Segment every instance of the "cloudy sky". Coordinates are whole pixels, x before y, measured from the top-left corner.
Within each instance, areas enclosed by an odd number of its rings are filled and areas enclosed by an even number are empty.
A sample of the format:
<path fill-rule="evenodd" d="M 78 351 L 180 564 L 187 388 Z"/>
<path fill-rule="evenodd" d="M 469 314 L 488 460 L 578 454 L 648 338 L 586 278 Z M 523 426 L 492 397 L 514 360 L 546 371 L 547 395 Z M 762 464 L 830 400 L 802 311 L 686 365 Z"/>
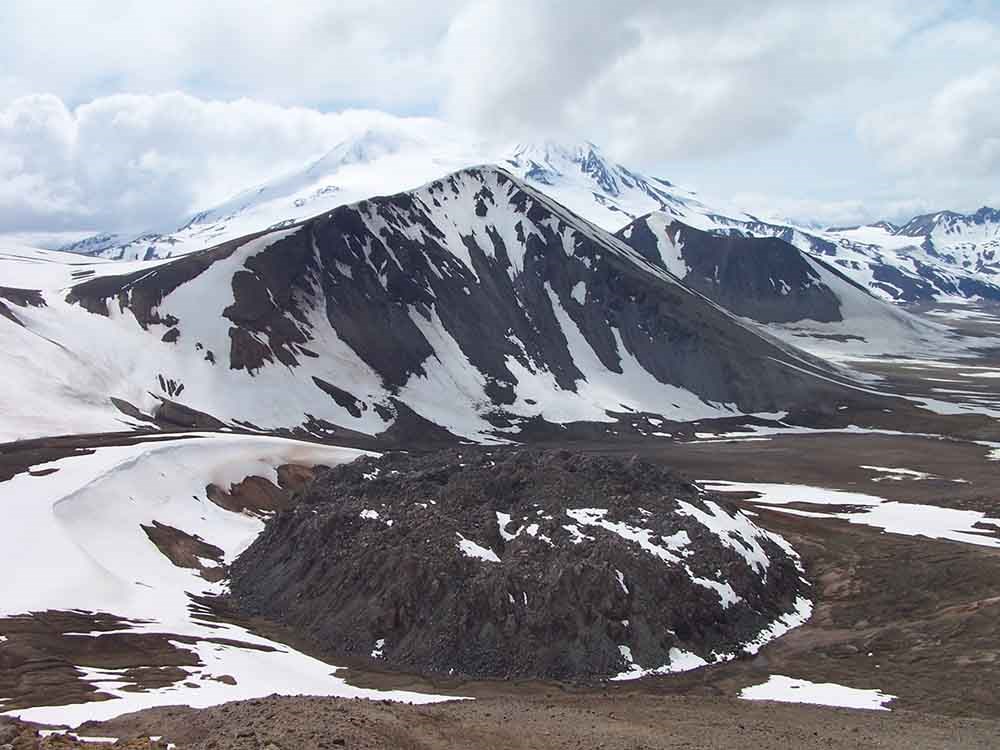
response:
<path fill-rule="evenodd" d="M 643 0 L 371 0 L 234 0 L 151 2 L 116 0 L 5 0 L 0 9 L 0 234 L 172 227 L 190 211 L 209 206 L 248 185 L 304 164 L 377 116 L 370 112 L 437 118 L 489 140 L 588 139 L 631 166 L 773 216 L 842 223 L 948 208 L 966 211 L 1000 199 L 1000 5 L 992 0 L 957 2 L 761 0 L 755 3 Z"/>

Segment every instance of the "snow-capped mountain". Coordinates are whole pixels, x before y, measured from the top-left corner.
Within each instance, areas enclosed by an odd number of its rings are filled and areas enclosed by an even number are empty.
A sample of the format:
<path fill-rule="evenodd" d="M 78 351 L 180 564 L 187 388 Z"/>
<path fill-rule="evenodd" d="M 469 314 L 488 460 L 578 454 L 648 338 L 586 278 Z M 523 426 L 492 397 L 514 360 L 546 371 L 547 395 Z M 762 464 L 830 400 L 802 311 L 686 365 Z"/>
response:
<path fill-rule="evenodd" d="M 983 241 L 996 240 L 1000 234 L 1000 211 L 986 206 L 971 214 L 964 214 L 948 211 L 922 215 L 915 217 L 905 224 L 895 230 L 894 234 L 915 237 L 930 237 L 938 241 L 950 237 L 958 237 L 971 241 Z"/>
<path fill-rule="evenodd" d="M 674 205 L 679 210 L 695 200 L 693 195 L 664 181 L 639 174 L 608 160 L 597 146 L 589 143 L 569 146 L 549 142 L 501 148 L 454 139 L 442 142 L 404 131 L 370 130 L 339 145 L 301 170 L 244 191 L 216 207 L 196 213 L 177 231 L 165 234 L 147 233 L 127 242 L 105 233 L 61 249 L 113 259 L 137 260 L 174 257 L 260 230 L 281 228 L 329 210 L 376 195 L 392 194 L 419 186 L 450 172 L 480 164 L 496 164 L 530 183 L 595 224 L 612 232 L 640 215 Z"/>
<path fill-rule="evenodd" d="M 661 265 L 690 286 L 735 314 L 767 325 L 771 333 L 811 351 L 825 355 L 940 350 L 948 344 L 944 330 L 876 297 L 832 264 L 775 237 L 750 237 L 739 234 L 721 235 L 692 228 L 659 211 L 637 219 L 616 234 L 653 263 Z"/>
<path fill-rule="evenodd" d="M 692 227 L 719 234 L 779 238 L 816 257 L 824 259 L 877 296 L 903 302 L 933 299 L 1000 298 L 1000 271 L 996 258 L 998 224 L 996 210 L 985 208 L 969 216 L 947 212 L 918 217 L 900 227 L 885 222 L 863 227 L 827 229 L 764 220 L 732 207 L 706 204 L 696 193 L 612 161 L 594 144 L 529 143 L 505 148 L 477 142 L 450 130 L 440 135 L 426 128 L 413 129 L 402 119 L 395 128 L 381 125 L 342 143 L 302 169 L 247 190 L 217 206 L 197 213 L 175 232 L 144 234 L 128 242 L 112 234 L 98 235 L 63 249 L 115 259 L 137 260 L 176 257 L 254 232 L 284 227 L 344 204 L 415 188 L 448 172 L 486 163 L 499 165 L 607 231 L 616 232 L 634 219 L 657 210 Z"/>
<path fill-rule="evenodd" d="M 119 248 L 131 241 L 128 236 L 112 232 L 106 232 L 93 235 L 62 246 L 60 249 L 64 251 L 93 256 L 103 256 L 116 257 L 119 253 Z"/>
<path fill-rule="evenodd" d="M 343 206 L 297 225 L 246 237 L 167 261 L 121 263 L 80 260 L 72 272 L 32 257 L 7 259 L 8 277 L 40 291 L 27 301 L 13 289 L 2 290 L 11 317 L 0 320 L 5 381 L 20 385 L 5 394 L 3 433 L 6 437 L 118 429 L 150 418 L 190 426 L 240 425 L 260 429 L 301 429 L 323 436 L 441 431 L 471 439 L 515 438 L 538 425 L 614 421 L 622 414 L 649 413 L 677 421 L 787 409 L 799 404 L 870 398 L 836 382 L 837 375 L 801 352 L 767 337 L 680 283 L 671 273 L 503 170 L 488 166 L 458 172 L 413 191 Z"/>
<path fill-rule="evenodd" d="M 833 260 L 857 278 L 856 270 L 867 262 L 872 272 L 870 286 L 887 297 L 905 301 L 914 301 L 931 298 L 955 300 L 976 297 L 1000 299 L 1000 264 L 997 254 L 1000 249 L 1000 210 L 984 207 L 971 214 L 944 211 L 915 217 L 901 226 L 882 221 L 867 226 L 832 229 L 822 234 L 836 242 L 836 247 L 819 248 L 820 252 L 837 257 Z"/>

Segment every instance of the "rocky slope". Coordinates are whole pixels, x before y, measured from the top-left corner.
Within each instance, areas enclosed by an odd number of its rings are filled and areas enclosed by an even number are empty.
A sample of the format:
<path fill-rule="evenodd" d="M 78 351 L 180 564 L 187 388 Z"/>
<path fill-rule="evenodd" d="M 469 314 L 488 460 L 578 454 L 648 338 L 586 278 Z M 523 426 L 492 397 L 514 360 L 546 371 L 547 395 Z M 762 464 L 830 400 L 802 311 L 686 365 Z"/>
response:
<path fill-rule="evenodd" d="M 40 305 L 10 307 L 18 322 L 0 319 L 0 340 L 15 357 L 1 365 L 7 381 L 25 384 L 8 412 L 6 429 L 16 435 L 112 429 L 156 419 L 178 425 L 215 428 L 226 424 L 265 429 L 301 429 L 325 438 L 388 432 L 482 439 L 519 436 L 531 426 L 616 421 L 616 414 L 643 412 L 676 421 L 788 409 L 802 404 L 831 403 L 846 395 L 871 400 L 836 382 L 836 373 L 799 351 L 766 337 L 682 284 L 671 273 L 502 170 L 484 167 L 459 172 L 410 192 L 344 206 L 293 227 L 250 236 L 166 262 L 52 267 L 13 268 L 27 282 L 42 283 Z M 47 414 L 53 423 L 39 426 L 37 414 Z"/>
<path fill-rule="evenodd" d="M 873 296 L 868 288 L 853 281 L 838 265 L 806 253 L 779 237 L 755 237 L 738 234 L 722 235 L 693 228 L 660 211 L 636 219 L 616 234 L 646 258 L 673 273 L 686 284 L 737 315 L 768 325 L 771 332 L 809 350 L 815 348 L 821 353 L 835 346 L 842 351 L 868 353 L 939 350 L 948 346 L 946 331 Z"/>
<path fill-rule="evenodd" d="M 667 269 L 691 287 L 738 315 L 766 323 L 783 323 L 809 319 L 819 322 L 843 321 L 841 301 L 828 284 L 823 283 L 819 264 L 785 241 L 774 237 L 721 236 L 689 227 L 661 212 L 639 217 L 616 234 L 645 257 Z"/>
<path fill-rule="evenodd" d="M 676 476 L 647 462 L 520 450 L 411 456 L 400 454 L 367 459 L 319 473 L 297 509 L 278 514 L 231 569 L 232 593 L 243 611 L 280 621 L 333 656 L 365 656 L 397 669 L 485 677 L 638 677 L 645 673 L 683 671 L 748 652 L 805 620 L 811 608 L 794 554 L 781 539 L 755 526 L 748 517 Z"/>

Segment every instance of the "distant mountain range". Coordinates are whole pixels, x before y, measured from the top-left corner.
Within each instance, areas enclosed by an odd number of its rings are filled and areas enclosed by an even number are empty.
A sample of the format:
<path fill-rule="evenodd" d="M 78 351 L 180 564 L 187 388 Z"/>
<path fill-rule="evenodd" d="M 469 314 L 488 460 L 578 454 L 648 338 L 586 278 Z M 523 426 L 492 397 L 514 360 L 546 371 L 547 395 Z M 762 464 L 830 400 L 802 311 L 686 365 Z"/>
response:
<path fill-rule="evenodd" d="M 958 300 L 980 297 L 1000 300 L 1000 211 L 985 207 L 970 215 L 947 211 L 919 216 L 899 226 L 884 221 L 864 226 L 820 229 L 764 220 L 739 210 L 706 205 L 694 192 L 611 161 L 592 143 L 569 145 L 545 142 L 496 151 L 475 143 L 429 140 L 425 134 L 408 133 L 402 121 L 397 129 L 374 129 L 343 143 L 303 169 L 245 191 L 222 204 L 194 214 L 184 225 L 170 233 L 146 233 L 132 239 L 112 232 L 99 234 L 61 249 L 113 259 L 152 259 L 178 256 L 254 232 L 285 227 L 348 203 L 417 187 L 448 172 L 480 164 L 497 164 L 603 229 L 614 233 L 635 219 L 657 211 L 692 228 L 718 235 L 779 238 L 831 265 L 879 297 L 893 301 Z"/>

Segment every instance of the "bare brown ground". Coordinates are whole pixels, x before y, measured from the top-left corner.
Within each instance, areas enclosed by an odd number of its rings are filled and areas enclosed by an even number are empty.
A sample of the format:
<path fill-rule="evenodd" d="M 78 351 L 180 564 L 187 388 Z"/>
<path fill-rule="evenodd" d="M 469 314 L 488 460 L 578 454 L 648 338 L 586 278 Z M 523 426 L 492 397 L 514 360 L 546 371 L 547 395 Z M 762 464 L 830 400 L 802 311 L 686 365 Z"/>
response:
<path fill-rule="evenodd" d="M 498 697 L 467 703 L 451 703 L 420 707 L 376 702 L 310 698 L 267 698 L 197 711 L 188 709 L 158 709 L 93 728 L 95 732 L 125 735 L 130 732 L 159 733 L 182 748 L 213 748 L 217 750 L 252 748 L 353 748 L 405 750 L 437 750 L 447 748 L 481 748 L 485 750 L 557 750 L 573 748 L 600 748 L 606 750 L 652 750 L 662 748 L 742 748 L 749 750 L 780 748 L 885 748 L 889 750 L 919 748 L 992 748 L 999 737 L 997 723 L 978 720 L 927 716 L 905 712 L 868 712 L 776 704 L 761 704 L 716 697 L 656 696 L 633 691 L 621 691 L 605 694 L 567 695 L 554 692 L 530 698 Z"/>

